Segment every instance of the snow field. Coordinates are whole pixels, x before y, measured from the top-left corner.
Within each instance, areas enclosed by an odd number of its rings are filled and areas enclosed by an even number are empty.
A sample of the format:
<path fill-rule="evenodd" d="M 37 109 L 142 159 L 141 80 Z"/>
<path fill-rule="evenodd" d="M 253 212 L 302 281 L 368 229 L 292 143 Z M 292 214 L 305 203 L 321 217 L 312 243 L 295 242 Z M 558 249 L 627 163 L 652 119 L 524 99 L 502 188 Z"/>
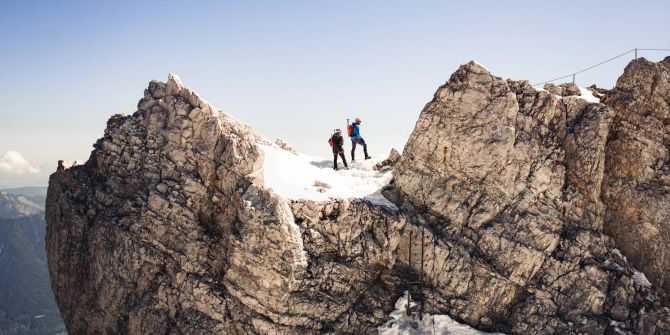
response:
<path fill-rule="evenodd" d="M 349 169 L 344 169 L 341 159 L 337 159 L 340 170 L 334 171 L 332 157 L 324 158 L 292 153 L 275 145 L 257 145 L 264 152 L 264 165 L 263 176 L 266 189 L 270 188 L 277 194 L 288 199 L 303 199 L 319 201 L 325 201 L 331 198 L 361 198 L 376 204 L 384 205 L 394 208 L 396 207 L 381 195 L 381 188 L 389 183 L 392 178 L 391 170 L 382 172 L 374 170 L 375 164 L 387 157 L 374 157 L 368 160 L 363 160 L 362 152 L 358 153 L 361 160 L 354 163 L 349 162 Z"/>
<path fill-rule="evenodd" d="M 463 335 L 489 335 L 493 334 L 504 335 L 500 333 L 489 333 L 477 330 L 467 325 L 456 322 L 447 315 L 438 315 L 424 314 L 422 321 L 415 317 L 406 315 L 406 308 L 408 296 L 406 291 L 397 301 L 395 305 L 395 310 L 390 313 L 392 319 L 378 327 L 379 335 L 417 335 L 440 334 Z M 415 302 L 410 301 L 411 306 L 415 306 Z"/>

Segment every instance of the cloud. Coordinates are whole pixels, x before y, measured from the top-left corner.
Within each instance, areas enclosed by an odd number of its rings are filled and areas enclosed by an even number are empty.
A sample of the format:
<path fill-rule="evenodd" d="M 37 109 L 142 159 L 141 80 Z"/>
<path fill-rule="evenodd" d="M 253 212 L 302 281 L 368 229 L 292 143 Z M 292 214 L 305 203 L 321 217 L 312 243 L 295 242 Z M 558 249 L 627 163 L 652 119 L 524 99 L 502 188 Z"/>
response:
<path fill-rule="evenodd" d="M 3 154 L 0 158 L 0 172 L 12 173 L 14 174 L 37 173 L 41 171 L 36 167 L 26 160 L 20 153 L 15 151 L 10 150 Z"/>

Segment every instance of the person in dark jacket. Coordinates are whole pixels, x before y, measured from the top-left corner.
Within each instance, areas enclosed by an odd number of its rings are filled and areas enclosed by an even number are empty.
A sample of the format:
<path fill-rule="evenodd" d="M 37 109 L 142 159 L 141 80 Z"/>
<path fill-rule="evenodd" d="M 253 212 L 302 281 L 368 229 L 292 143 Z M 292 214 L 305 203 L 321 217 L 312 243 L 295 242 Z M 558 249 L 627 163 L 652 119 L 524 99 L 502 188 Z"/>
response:
<path fill-rule="evenodd" d="M 341 133 L 341 129 L 334 129 L 334 133 L 331 137 L 329 142 L 331 143 L 333 153 L 334 161 L 334 167 L 333 165 L 334 170 L 338 170 L 338 155 L 340 156 L 345 167 L 348 168 L 344 153 L 343 145 L 344 141 Z"/>
<path fill-rule="evenodd" d="M 354 162 L 355 160 L 355 155 L 356 145 L 359 144 L 363 146 L 364 154 L 366 160 L 372 158 L 368 154 L 366 141 L 361 137 L 359 127 L 361 123 L 361 119 L 357 117 L 352 125 L 352 131 L 353 133 L 351 137 L 352 144 L 351 155 L 351 161 Z"/>

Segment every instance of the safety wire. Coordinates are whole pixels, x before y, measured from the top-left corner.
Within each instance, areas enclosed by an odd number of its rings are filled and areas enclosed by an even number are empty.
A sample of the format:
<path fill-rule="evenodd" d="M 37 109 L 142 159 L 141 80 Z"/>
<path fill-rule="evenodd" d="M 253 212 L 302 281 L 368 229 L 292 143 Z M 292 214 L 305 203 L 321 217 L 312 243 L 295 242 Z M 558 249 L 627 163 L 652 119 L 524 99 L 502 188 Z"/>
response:
<path fill-rule="evenodd" d="M 609 62 L 617 59 L 634 52 L 637 59 L 637 51 L 670 51 L 670 49 L 654 48 L 635 48 L 627 51 L 623 53 L 583 69 L 565 76 L 560 77 L 534 84 L 531 86 L 536 86 L 541 85 L 563 79 L 572 77 L 574 82 L 574 77 L 578 74 L 582 73 L 602 65 Z"/>

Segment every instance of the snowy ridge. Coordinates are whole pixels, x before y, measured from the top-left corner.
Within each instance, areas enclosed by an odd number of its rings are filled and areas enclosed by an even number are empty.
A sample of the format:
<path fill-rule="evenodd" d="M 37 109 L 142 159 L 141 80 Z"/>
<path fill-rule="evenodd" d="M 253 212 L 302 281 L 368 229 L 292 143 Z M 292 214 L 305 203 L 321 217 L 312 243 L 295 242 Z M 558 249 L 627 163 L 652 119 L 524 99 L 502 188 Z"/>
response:
<path fill-rule="evenodd" d="M 456 322 L 447 315 L 438 315 L 424 314 L 422 320 L 415 320 L 406 314 L 406 307 L 408 296 L 407 291 L 396 301 L 395 308 L 389 315 L 393 319 L 378 327 L 379 335 L 417 335 L 440 334 L 463 335 L 485 335 L 489 334 L 505 335 L 501 333 L 489 333 L 477 330 L 468 325 Z M 414 301 L 410 301 L 411 306 L 415 305 Z"/>
<path fill-rule="evenodd" d="M 562 96 L 551 93 L 551 94 L 560 99 L 567 98 L 573 98 L 575 97 L 580 98 L 592 103 L 600 103 L 600 99 L 594 96 L 592 92 L 589 89 L 581 87 L 578 86 L 581 95 Z M 537 91 L 545 92 L 549 92 L 543 88 L 536 87 L 532 87 Z"/>
<path fill-rule="evenodd" d="M 388 206 L 395 209 L 397 207 L 381 195 L 381 188 L 389 183 L 392 178 L 392 171 L 381 172 L 374 169 L 375 164 L 387 157 L 363 160 L 362 152 L 358 154 L 361 160 L 349 165 L 349 169 L 343 169 L 344 166 L 340 160 L 338 171 L 333 170 L 333 158 L 323 158 L 293 153 L 276 145 L 267 145 L 259 144 L 258 146 L 264 153 L 264 165 L 263 175 L 265 187 L 270 188 L 277 194 L 288 199 L 303 199 L 319 201 L 325 201 L 331 198 L 360 198 L 375 204 Z"/>
<path fill-rule="evenodd" d="M 589 102 L 598 103 L 600 103 L 600 99 L 594 96 L 592 92 L 588 89 L 582 87 L 578 87 L 580 91 L 581 95 L 580 97 L 585 100 Z"/>

